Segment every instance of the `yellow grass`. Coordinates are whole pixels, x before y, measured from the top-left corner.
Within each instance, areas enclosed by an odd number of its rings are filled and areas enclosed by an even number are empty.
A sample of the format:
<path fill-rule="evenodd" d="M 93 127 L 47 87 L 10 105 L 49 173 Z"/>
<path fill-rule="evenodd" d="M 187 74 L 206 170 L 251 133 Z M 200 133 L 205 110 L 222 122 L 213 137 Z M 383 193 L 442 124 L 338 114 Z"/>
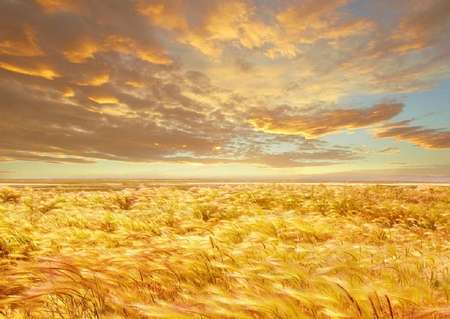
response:
<path fill-rule="evenodd" d="M 73 188 L 0 188 L 0 318 L 238 318 L 450 318 L 450 187 L 410 186 L 300 185 L 274 184 L 270 185 L 228 185 L 213 187 L 135 187 L 118 190 L 85 190 Z"/>

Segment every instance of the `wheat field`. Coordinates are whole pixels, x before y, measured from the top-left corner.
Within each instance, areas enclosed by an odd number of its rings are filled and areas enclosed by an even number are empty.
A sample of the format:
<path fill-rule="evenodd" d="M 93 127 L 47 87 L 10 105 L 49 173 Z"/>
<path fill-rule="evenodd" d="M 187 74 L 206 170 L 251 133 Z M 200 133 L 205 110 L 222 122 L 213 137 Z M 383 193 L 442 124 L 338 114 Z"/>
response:
<path fill-rule="evenodd" d="M 223 319 L 280 318 L 450 318 L 450 187 L 428 186 L 334 185 L 268 184 L 263 185 L 243 184 L 207 186 L 160 186 L 145 185 L 118 188 L 36 187 L 0 187 L 0 318 L 219 318 Z"/>

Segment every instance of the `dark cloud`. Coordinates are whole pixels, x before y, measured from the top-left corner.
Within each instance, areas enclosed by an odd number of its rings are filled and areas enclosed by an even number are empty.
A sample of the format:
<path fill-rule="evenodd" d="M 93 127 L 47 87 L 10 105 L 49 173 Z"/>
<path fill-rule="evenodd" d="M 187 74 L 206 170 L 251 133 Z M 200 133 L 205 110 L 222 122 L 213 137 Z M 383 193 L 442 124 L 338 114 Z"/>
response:
<path fill-rule="evenodd" d="M 26 153 L 39 152 L 55 155 L 54 161 L 75 161 L 59 159 L 57 155 L 63 153 L 69 156 L 75 156 L 130 161 L 163 161 L 164 157 L 175 153 L 180 150 L 188 150 L 196 153 L 209 152 L 213 147 L 210 142 L 211 138 L 198 132 L 202 125 L 194 125 L 204 119 L 204 115 L 187 110 L 177 109 L 164 109 L 144 117 L 137 117 L 134 113 L 129 117 L 122 113 L 116 115 L 88 109 L 75 105 L 42 99 L 38 92 L 23 94 L 22 88 L 11 85 L 0 85 L 0 93 L 3 97 L 0 106 L 4 121 L 8 124 L 1 127 L 0 142 L 3 151 L 10 151 L 4 155 L 10 158 L 23 159 L 24 155 L 17 152 L 19 150 Z M 34 156 L 35 159 L 49 161 L 47 157 Z"/>

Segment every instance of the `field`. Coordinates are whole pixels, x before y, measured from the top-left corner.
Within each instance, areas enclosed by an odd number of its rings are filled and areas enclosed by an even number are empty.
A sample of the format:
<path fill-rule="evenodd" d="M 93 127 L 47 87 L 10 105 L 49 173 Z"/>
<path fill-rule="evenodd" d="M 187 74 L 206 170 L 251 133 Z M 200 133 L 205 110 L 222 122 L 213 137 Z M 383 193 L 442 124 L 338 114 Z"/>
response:
<path fill-rule="evenodd" d="M 143 183 L 118 187 L 88 185 L 0 187 L 0 318 L 219 318 L 223 319 L 282 318 L 450 318 L 450 187 L 419 185 L 388 186 L 384 185 L 350 185 L 250 184 L 161 186 Z"/>

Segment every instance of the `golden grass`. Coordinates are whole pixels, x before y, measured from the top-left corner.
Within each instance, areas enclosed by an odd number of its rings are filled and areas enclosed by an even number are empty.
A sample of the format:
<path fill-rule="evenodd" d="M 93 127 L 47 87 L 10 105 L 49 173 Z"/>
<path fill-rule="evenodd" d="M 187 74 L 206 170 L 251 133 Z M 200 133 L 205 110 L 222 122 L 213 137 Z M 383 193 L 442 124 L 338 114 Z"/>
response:
<path fill-rule="evenodd" d="M 450 188 L 421 186 L 345 186 L 272 184 L 268 185 L 228 185 L 212 188 L 141 187 L 110 191 L 93 190 L 87 191 L 60 188 L 32 189 L 0 188 L 0 318 L 238 318 L 450 318 Z"/>

